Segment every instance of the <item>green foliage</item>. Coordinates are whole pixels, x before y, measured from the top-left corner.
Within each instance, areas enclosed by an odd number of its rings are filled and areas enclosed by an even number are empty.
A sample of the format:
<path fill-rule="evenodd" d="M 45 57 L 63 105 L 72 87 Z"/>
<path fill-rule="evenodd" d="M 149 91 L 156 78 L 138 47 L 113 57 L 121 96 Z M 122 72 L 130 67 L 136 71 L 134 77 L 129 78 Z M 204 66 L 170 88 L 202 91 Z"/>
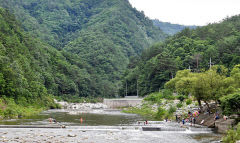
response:
<path fill-rule="evenodd" d="M 14 117 L 27 115 L 49 108 L 59 108 L 59 105 L 55 104 L 53 100 L 53 94 L 57 96 L 64 94 L 80 95 L 81 97 L 80 90 L 87 91 L 84 85 L 88 84 L 83 80 L 79 85 L 79 79 L 83 78 L 84 74 L 79 68 L 70 64 L 61 53 L 50 46 L 42 43 L 23 32 L 19 26 L 18 22 L 16 22 L 15 17 L 6 10 L 0 8 L 0 94 L 2 101 L 1 115 L 4 117 Z"/>
<path fill-rule="evenodd" d="M 165 90 L 162 90 L 162 97 L 167 100 L 175 100 L 175 96 L 173 96 L 173 92 L 167 89 L 163 89 Z"/>
<path fill-rule="evenodd" d="M 14 100 L 15 99 L 10 98 L 6 98 L 5 96 L 5 98 L 0 100 L 0 114 L 1 118 L 17 118 L 21 117 L 28 116 L 39 113 L 40 112 L 44 109 L 43 107 L 41 108 L 29 106 L 30 107 L 25 107 L 22 105 L 16 104 Z"/>
<path fill-rule="evenodd" d="M 121 83 L 120 79 L 129 62 L 131 56 L 139 55 L 143 49 L 148 47 L 154 42 L 165 39 L 166 35 L 158 28 L 154 26 L 151 20 L 142 13 L 133 8 L 127 0 L 70 0 L 62 1 L 30 0 L 26 1 L 0 0 L 0 6 L 7 8 L 16 15 L 16 17 L 21 23 L 22 28 L 31 34 L 31 36 L 36 37 L 49 44 L 62 52 L 50 51 L 57 55 L 47 56 L 48 51 L 44 56 L 44 51 L 35 55 L 42 60 L 53 61 L 49 66 L 54 66 L 57 68 L 46 72 L 43 76 L 45 81 L 45 85 L 50 93 L 59 96 L 78 96 L 82 97 L 91 96 L 99 96 L 112 97 L 119 94 L 117 93 Z M 59 73 L 50 73 L 54 71 Z M 49 45 L 46 49 L 49 50 Z"/>
<path fill-rule="evenodd" d="M 226 136 L 224 137 L 223 138 L 223 142 L 226 143 L 235 143 L 240 140 L 240 123 L 238 124 L 236 129 L 232 129 L 228 131 Z"/>
<path fill-rule="evenodd" d="M 192 104 L 192 100 L 191 99 L 187 99 L 186 101 L 186 105 L 188 105 Z"/>
<path fill-rule="evenodd" d="M 184 105 L 182 103 L 178 103 L 177 106 L 177 108 L 180 108 Z"/>
<path fill-rule="evenodd" d="M 159 120 L 163 120 L 165 116 L 167 113 L 168 112 L 164 109 L 160 107 L 159 107 L 157 112 L 155 116 L 155 118 Z"/>
<path fill-rule="evenodd" d="M 183 95 L 180 95 L 176 98 L 179 98 L 177 99 L 181 101 L 179 102 L 183 102 L 185 98 Z"/>
<path fill-rule="evenodd" d="M 240 72 L 239 67 L 239 65 L 236 65 L 231 72 L 231 76 L 229 77 L 226 76 L 226 68 L 222 66 L 215 66 L 211 69 L 207 71 L 200 73 L 192 73 L 188 70 L 178 71 L 176 77 L 165 84 L 165 87 L 178 92 L 179 93 L 185 93 L 185 95 L 189 95 L 190 92 L 197 100 L 200 107 L 201 107 L 201 101 L 204 101 L 208 106 L 208 102 L 215 101 L 215 103 L 220 103 L 223 110 L 223 113 L 227 115 L 235 114 L 239 114 L 240 104 L 240 95 L 238 90 L 239 86 L 238 84 L 239 80 L 238 76 Z M 181 95 L 177 97 L 181 102 L 183 101 L 185 97 Z M 187 105 L 191 104 L 192 100 L 188 99 L 186 102 Z"/>
<path fill-rule="evenodd" d="M 144 101 L 148 101 L 153 104 L 158 103 L 156 104 L 160 104 L 162 103 L 162 99 L 173 100 L 176 98 L 174 97 L 171 91 L 167 90 L 161 90 L 163 91 L 159 92 L 152 93 L 146 97 L 145 96 Z"/>
<path fill-rule="evenodd" d="M 161 93 L 153 93 L 144 98 L 144 101 L 148 101 L 153 104 L 155 103 L 159 104 L 163 101 L 161 99 L 163 98 Z"/>
<path fill-rule="evenodd" d="M 240 93 L 238 92 L 222 97 L 221 99 L 220 97 L 221 103 L 221 107 L 223 111 L 223 114 L 227 115 L 236 114 L 240 115 Z"/>
<path fill-rule="evenodd" d="M 215 86 L 219 86 L 214 88 L 218 90 L 211 91 L 207 90 L 203 93 L 191 92 L 199 97 L 203 94 L 209 95 L 212 94 L 216 101 L 222 95 L 231 93 L 235 85 L 231 87 L 224 85 L 229 88 L 225 91 L 222 91 L 222 89 L 218 88 L 224 86 L 218 84 L 224 76 L 229 76 L 229 71 L 236 65 L 240 63 L 239 47 L 240 33 L 240 16 L 238 15 L 225 19 L 220 23 L 216 23 L 194 29 L 187 28 L 173 36 L 168 38 L 165 42 L 156 44 L 143 52 L 141 56 L 135 58 L 137 60 L 130 61 L 130 65 L 124 77 L 123 83 L 127 82 L 129 86 L 134 87 L 129 89 L 129 94 L 136 94 L 136 84 L 138 83 L 139 94 L 143 96 L 150 93 L 159 91 L 165 85 L 164 87 L 181 94 L 188 95 L 193 85 L 201 91 L 200 88 L 205 88 L 204 82 L 209 82 L 205 87 Z M 203 78 L 194 79 L 195 77 L 191 72 L 199 73 L 210 69 L 210 58 L 212 64 L 216 65 L 218 66 L 211 66 L 212 71 L 205 74 L 198 74 Z M 233 78 L 238 79 L 238 74 L 229 79 L 225 79 L 224 84 L 230 84 L 234 79 Z M 121 93 L 124 94 L 124 86 L 122 86 Z M 180 70 L 181 73 L 175 73 Z M 214 83 L 211 85 L 210 81 Z M 208 75 L 209 79 L 206 78 Z M 172 80 L 168 82 L 171 78 Z M 198 88 L 198 83 L 200 84 Z M 190 70 L 183 70 L 188 69 Z"/>
<path fill-rule="evenodd" d="M 154 119 L 156 115 L 155 115 L 156 113 L 152 111 L 152 109 L 149 105 L 145 104 L 144 104 L 140 107 L 142 108 L 133 107 L 127 108 L 129 109 L 125 109 L 121 112 L 128 113 L 138 114 L 141 115 L 151 120 L 152 119 Z"/>
<path fill-rule="evenodd" d="M 175 111 L 176 113 L 176 107 L 172 106 L 170 106 L 170 108 L 168 110 L 168 114 L 172 115 Z"/>

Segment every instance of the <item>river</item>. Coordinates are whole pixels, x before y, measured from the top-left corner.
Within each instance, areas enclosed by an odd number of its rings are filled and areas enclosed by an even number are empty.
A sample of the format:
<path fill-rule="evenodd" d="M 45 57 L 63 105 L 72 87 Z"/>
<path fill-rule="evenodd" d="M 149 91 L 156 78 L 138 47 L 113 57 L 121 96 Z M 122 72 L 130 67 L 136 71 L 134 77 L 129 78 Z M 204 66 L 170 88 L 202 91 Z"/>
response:
<path fill-rule="evenodd" d="M 172 122 L 156 122 L 158 123 L 153 122 L 148 125 L 138 124 L 137 121 L 142 121 L 146 119 L 138 115 L 121 113 L 120 111 L 116 110 L 106 110 L 99 112 L 92 113 L 72 114 L 65 110 L 48 110 L 50 111 L 45 111 L 40 114 L 26 118 L 20 119 L 4 120 L 0 122 L 0 124 L 5 125 L 50 125 L 53 123 L 49 123 L 48 118 L 54 118 L 58 123 L 67 127 L 64 129 L 15 129 L 8 129 L 0 128 L 0 142 L 87 142 L 85 143 L 92 142 L 96 143 L 107 142 L 142 143 L 146 142 L 149 143 L 157 143 L 155 142 L 164 143 L 210 143 L 208 142 L 216 143 L 221 139 L 221 135 L 217 134 L 210 130 L 204 127 L 194 127 L 181 131 L 183 129 L 178 123 Z M 141 126 L 148 127 L 161 127 L 163 131 L 143 131 Z"/>

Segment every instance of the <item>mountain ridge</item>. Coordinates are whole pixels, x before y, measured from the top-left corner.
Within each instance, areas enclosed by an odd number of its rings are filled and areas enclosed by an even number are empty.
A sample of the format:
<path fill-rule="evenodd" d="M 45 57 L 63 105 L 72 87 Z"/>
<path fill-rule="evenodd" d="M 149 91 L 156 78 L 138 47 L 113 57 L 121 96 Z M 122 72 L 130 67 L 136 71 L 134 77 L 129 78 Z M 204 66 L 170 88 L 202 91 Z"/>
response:
<path fill-rule="evenodd" d="M 89 86 L 88 90 L 89 96 L 110 96 L 117 95 L 118 89 L 121 83 L 120 79 L 129 62 L 129 58 L 140 54 L 142 50 L 148 47 L 155 42 L 163 40 L 167 37 L 159 28 L 155 27 L 150 19 L 149 19 L 142 13 L 133 8 L 127 0 L 68 0 L 64 1 L 58 0 L 32 0 L 26 1 L 0 0 L 0 6 L 8 9 L 15 14 L 17 18 L 20 22 L 23 29 L 34 37 L 42 40 L 62 52 L 62 55 L 72 64 L 77 63 L 78 68 L 85 70 L 91 78 Z M 86 96 L 86 94 L 78 91 L 79 96 Z M 90 91 L 97 91 L 92 95 Z M 71 97 L 75 93 L 69 93 Z"/>
<path fill-rule="evenodd" d="M 157 19 L 153 19 L 155 20 L 152 20 L 154 25 L 158 27 L 164 32 L 167 34 L 172 36 L 177 33 L 180 32 L 186 28 L 194 29 L 198 27 L 199 27 L 201 26 L 189 25 L 173 24 L 169 22 L 163 22 Z"/>
<path fill-rule="evenodd" d="M 128 83 L 128 95 L 136 95 L 137 91 L 136 90 L 137 88 L 140 96 L 144 96 L 150 93 L 154 92 L 158 92 L 164 88 L 164 84 L 175 76 L 176 72 L 180 70 L 189 69 L 193 72 L 199 72 L 208 70 L 212 65 L 218 65 L 218 72 L 221 72 L 221 66 L 226 67 L 226 71 L 230 71 L 236 65 L 240 63 L 240 55 L 239 51 L 240 43 L 240 15 L 236 15 L 229 18 L 230 17 L 225 18 L 222 22 L 218 23 L 208 24 L 207 26 L 199 27 L 195 29 L 191 29 L 187 28 L 171 37 L 170 37 L 165 41 L 161 43 L 157 43 L 145 50 L 143 52 L 141 56 L 133 58 L 128 67 L 123 78 L 123 83 L 122 87 L 120 91 L 122 96 L 125 95 L 125 84 Z"/>

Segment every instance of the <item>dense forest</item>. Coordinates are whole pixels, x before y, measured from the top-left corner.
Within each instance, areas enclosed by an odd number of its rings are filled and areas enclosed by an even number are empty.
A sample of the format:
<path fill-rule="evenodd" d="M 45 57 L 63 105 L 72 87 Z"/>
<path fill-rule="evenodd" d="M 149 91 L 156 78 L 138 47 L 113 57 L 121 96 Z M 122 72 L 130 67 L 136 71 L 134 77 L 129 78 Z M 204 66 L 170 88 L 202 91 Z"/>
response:
<path fill-rule="evenodd" d="M 187 26 L 176 24 L 172 24 L 168 22 L 163 22 L 156 19 L 154 19 L 153 22 L 154 25 L 158 27 L 165 33 L 172 36 L 177 33 L 180 32 L 186 28 L 194 29 L 198 27 L 196 26 Z"/>
<path fill-rule="evenodd" d="M 32 38 L 21 30 L 18 25 L 13 15 L 0 7 L 0 71 L 0 97 L 1 95 L 0 104 L 0 117 L 15 116 L 20 116 L 32 111 L 26 111 L 30 108 L 34 107 L 33 110 L 38 109 L 42 107 L 49 108 L 54 108 L 54 104 L 51 93 L 50 95 L 45 87 L 49 86 L 56 86 L 53 88 L 61 88 L 53 82 L 52 73 L 56 70 L 55 67 L 62 62 L 60 55 L 56 50 Z"/>
<path fill-rule="evenodd" d="M 122 96 L 126 94 L 126 86 L 127 84 L 128 95 L 137 95 L 138 90 L 139 95 L 143 96 L 150 93 L 158 91 L 163 88 L 165 83 L 171 79 L 175 77 L 177 71 L 186 69 L 190 69 L 190 71 L 198 73 L 208 70 L 210 66 L 217 65 L 221 65 L 225 66 L 228 70 L 227 75 L 229 76 L 231 71 L 234 66 L 240 63 L 240 15 L 227 18 L 222 21 L 223 22 L 210 24 L 209 25 L 191 30 L 188 27 L 181 32 L 169 38 L 164 42 L 157 43 L 144 51 L 141 56 L 137 56 L 132 58 L 127 70 L 124 75 L 122 88 L 120 91 Z"/>
<path fill-rule="evenodd" d="M 62 72 L 73 72 L 74 76 L 62 76 L 55 74 L 52 76 L 58 76 L 65 85 L 65 89 L 60 89 L 61 92 L 51 92 L 55 91 L 55 87 L 51 86 L 49 92 L 55 95 L 74 96 L 110 96 L 117 95 L 118 90 L 121 85 L 120 79 L 122 74 L 126 68 L 130 57 L 141 54 L 142 50 L 148 47 L 153 43 L 165 39 L 167 35 L 163 33 L 160 29 L 154 26 L 152 21 L 143 14 L 132 7 L 127 0 L 53 0 L 30 0 L 26 1 L 4 0 L 0 0 L 0 6 L 9 9 L 11 13 L 13 13 L 20 22 L 21 27 L 32 36 L 39 39 L 43 42 L 47 43 L 61 52 L 63 57 L 66 61 L 60 64 L 65 68 Z M 73 71 L 68 67 L 74 67 Z M 62 70 L 57 69 L 57 73 Z M 70 62 L 69 66 L 65 65 Z"/>

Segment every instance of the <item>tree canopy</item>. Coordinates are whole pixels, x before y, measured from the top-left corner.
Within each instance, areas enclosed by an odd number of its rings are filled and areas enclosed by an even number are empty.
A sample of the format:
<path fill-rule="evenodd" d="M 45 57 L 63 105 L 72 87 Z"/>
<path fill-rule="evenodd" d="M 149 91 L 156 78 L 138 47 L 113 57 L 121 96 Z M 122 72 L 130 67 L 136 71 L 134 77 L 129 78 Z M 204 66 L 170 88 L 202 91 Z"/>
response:
<path fill-rule="evenodd" d="M 240 63 L 240 54 L 239 50 L 240 38 L 240 16 L 238 15 L 225 19 L 219 23 L 215 23 L 193 29 L 187 28 L 173 36 L 162 42 L 158 43 L 143 51 L 143 53 L 139 56 L 132 58 L 123 78 L 122 79 L 123 83 L 122 88 L 120 91 L 121 95 L 124 95 L 125 87 L 126 83 L 128 83 L 128 95 L 136 95 L 138 89 L 139 95 L 144 96 L 149 93 L 159 91 L 159 89 L 164 88 L 164 84 L 171 79 L 177 80 L 180 73 L 176 76 L 177 71 L 184 70 L 181 74 L 188 74 L 190 71 L 198 73 L 202 79 L 198 79 L 199 84 L 204 80 L 213 82 L 211 86 L 221 86 L 216 84 L 222 79 L 222 76 L 231 76 L 237 79 L 239 74 L 235 74 L 239 69 L 233 67 Z M 188 87 L 192 82 L 187 75 L 180 82 L 178 86 L 182 87 L 186 86 L 179 92 L 183 93 L 187 93 Z M 206 71 L 212 67 L 215 72 L 211 71 L 203 74 L 200 72 Z M 233 79 L 228 77 L 225 84 L 230 84 Z M 205 94 L 217 94 L 215 90 L 210 93 Z M 221 65 L 221 66 L 211 67 L 214 65 Z M 232 87 L 240 87 L 236 84 Z M 205 77 L 210 76 L 211 78 L 207 79 Z M 190 72 L 188 76 L 192 76 Z M 232 90 L 230 86 L 228 90 Z M 205 88 L 204 83 L 202 88 Z M 227 68 L 220 67 L 222 66 L 226 67 Z M 233 73 L 230 73 L 231 69 Z M 138 82 L 138 88 L 137 87 Z"/>

